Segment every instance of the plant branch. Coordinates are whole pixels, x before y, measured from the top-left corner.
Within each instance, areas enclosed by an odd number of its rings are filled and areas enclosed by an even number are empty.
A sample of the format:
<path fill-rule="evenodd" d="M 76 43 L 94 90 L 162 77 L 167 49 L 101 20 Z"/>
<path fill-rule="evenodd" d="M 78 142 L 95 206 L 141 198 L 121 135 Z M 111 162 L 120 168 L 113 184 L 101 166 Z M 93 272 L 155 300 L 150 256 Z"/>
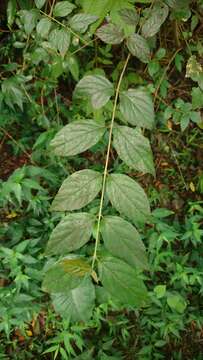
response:
<path fill-rule="evenodd" d="M 121 73 L 119 79 L 117 86 L 116 91 L 114 102 L 110 127 L 108 143 L 107 151 L 106 156 L 105 166 L 103 175 L 103 179 L 101 196 L 99 209 L 97 225 L 96 237 L 95 242 L 95 246 L 92 263 L 92 269 L 94 268 L 95 262 L 97 258 L 97 251 L 99 243 L 100 226 L 101 222 L 103 205 L 104 199 L 105 190 L 106 186 L 106 182 L 108 171 L 109 160 L 111 148 L 112 136 L 113 129 L 116 111 L 119 93 L 121 84 L 127 65 L 130 58 L 130 54 L 129 53 L 126 59 Z"/>

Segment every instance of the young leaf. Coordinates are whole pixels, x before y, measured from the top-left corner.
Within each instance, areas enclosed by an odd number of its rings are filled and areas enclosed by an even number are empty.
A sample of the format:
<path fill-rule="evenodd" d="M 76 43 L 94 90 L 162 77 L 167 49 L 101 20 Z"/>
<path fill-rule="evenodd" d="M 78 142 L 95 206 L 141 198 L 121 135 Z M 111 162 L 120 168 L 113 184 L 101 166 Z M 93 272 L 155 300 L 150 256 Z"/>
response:
<path fill-rule="evenodd" d="M 101 226 L 101 231 L 105 246 L 110 253 L 114 256 L 119 258 L 123 260 L 133 267 L 136 266 L 141 269 L 148 269 L 148 263 L 144 244 L 141 240 L 140 236 L 135 227 L 128 222 L 117 216 L 105 216 L 102 221 Z"/>
<path fill-rule="evenodd" d="M 83 33 L 87 31 L 89 25 L 95 22 L 98 18 L 97 16 L 88 14 L 80 13 L 79 13 L 75 15 L 70 19 L 69 24 L 72 29 L 81 33 Z"/>
<path fill-rule="evenodd" d="M 52 24 L 51 25 L 51 21 L 47 18 L 42 18 L 37 25 L 36 29 L 38 34 L 43 38 L 47 38 L 48 35 Z"/>
<path fill-rule="evenodd" d="M 124 34 L 122 30 L 117 26 L 113 24 L 106 24 L 102 26 L 97 30 L 96 35 L 104 42 L 108 44 L 119 44 L 123 41 L 124 37 Z"/>
<path fill-rule="evenodd" d="M 148 93 L 142 89 L 130 89 L 127 91 L 123 91 L 120 95 L 120 110 L 125 119 L 132 125 L 152 129 L 154 122 L 154 112 L 152 99 Z"/>
<path fill-rule="evenodd" d="M 55 211 L 69 211 L 79 209 L 85 206 L 89 203 L 96 197 L 99 192 L 101 188 L 102 182 L 102 174 L 92 170 L 86 169 L 74 173 L 67 178 L 62 184 L 52 204 L 51 209 Z"/>
<path fill-rule="evenodd" d="M 112 204 L 116 209 L 119 212 L 124 215 L 131 220 L 136 224 L 138 223 L 142 223 L 147 221 L 150 215 L 150 208 L 148 200 L 146 195 L 144 191 L 140 185 L 128 176 L 123 174 L 110 174 L 107 179 L 107 194 Z"/>
<path fill-rule="evenodd" d="M 152 153 L 149 141 L 138 130 L 125 126 L 115 126 L 113 132 L 114 137 L 113 138 L 113 145 L 117 152 L 119 156 L 128 166 L 144 173 L 148 172 L 154 175 L 155 171 L 154 169 Z"/>
<path fill-rule="evenodd" d="M 91 99 L 92 106 L 96 109 L 98 109 L 105 105 L 113 94 L 114 92 L 113 86 L 111 82 L 103 76 L 99 75 L 87 75 L 80 80 L 76 87 L 75 92 L 76 96 L 81 97 L 85 96 L 89 96 Z"/>
<path fill-rule="evenodd" d="M 135 270 L 130 266 L 124 262 L 120 260 L 113 257 L 108 257 L 102 260 L 99 264 L 99 274 L 102 284 L 107 291 L 112 295 L 112 297 L 117 299 L 124 305 L 130 306 L 137 307 L 145 306 L 148 298 L 147 290 L 142 280 L 138 276 Z"/>
<path fill-rule="evenodd" d="M 133 34 L 127 38 L 127 42 L 126 44 L 128 48 L 132 55 L 136 56 L 138 59 L 144 63 L 148 63 L 150 60 L 150 49 L 147 42 L 141 35 L 137 34 Z"/>
<path fill-rule="evenodd" d="M 46 271 L 44 279 L 42 285 L 42 289 L 47 292 L 54 293 L 60 293 L 64 291 L 65 288 L 68 291 L 77 287 L 78 287 L 85 277 L 91 274 L 91 268 L 87 262 L 80 258 L 69 258 L 67 257 L 60 260 L 53 265 Z"/>
<path fill-rule="evenodd" d="M 60 1 L 62 2 L 58 2 L 55 6 L 53 11 L 53 15 L 56 17 L 64 17 L 70 14 L 76 6 L 68 1 Z"/>
<path fill-rule="evenodd" d="M 85 243 L 89 241 L 92 231 L 93 224 L 94 222 L 94 218 L 91 214 L 87 213 L 76 213 L 72 214 L 69 214 L 63 218 L 60 222 L 54 229 L 52 233 L 48 242 L 46 250 L 46 254 L 55 254 L 53 255 L 60 254 L 65 254 L 74 250 L 76 250 L 83 246 Z"/>
<path fill-rule="evenodd" d="M 158 6 L 154 9 L 152 11 L 149 17 L 146 21 L 142 27 L 142 35 L 146 38 L 154 36 L 159 30 L 161 26 L 167 18 L 169 10 L 167 5 L 163 4 Z"/>
<path fill-rule="evenodd" d="M 120 10 L 119 14 L 124 22 L 128 25 L 134 26 L 138 26 L 137 25 L 139 21 L 139 16 L 136 11 L 131 10 L 133 9 L 126 9 L 128 8 Z"/>
<path fill-rule="evenodd" d="M 101 124 L 93 120 L 87 119 L 85 120 L 76 121 L 63 127 L 55 136 L 50 145 L 56 155 L 67 156 L 72 156 L 80 153 L 86 150 L 96 144 L 100 139 L 103 135 L 105 131 L 105 124 Z"/>
<path fill-rule="evenodd" d="M 88 321 L 91 317 L 95 299 L 95 290 L 93 285 L 90 279 L 84 279 L 79 286 L 69 291 L 64 288 L 63 292 L 52 295 L 53 304 L 56 312 L 58 312 L 62 317 L 67 319 L 73 322 L 82 321 Z"/>
<path fill-rule="evenodd" d="M 79 65 L 77 59 L 73 54 L 72 56 L 68 56 L 65 61 L 64 64 L 68 69 L 72 75 L 75 81 L 78 82 L 79 78 Z"/>

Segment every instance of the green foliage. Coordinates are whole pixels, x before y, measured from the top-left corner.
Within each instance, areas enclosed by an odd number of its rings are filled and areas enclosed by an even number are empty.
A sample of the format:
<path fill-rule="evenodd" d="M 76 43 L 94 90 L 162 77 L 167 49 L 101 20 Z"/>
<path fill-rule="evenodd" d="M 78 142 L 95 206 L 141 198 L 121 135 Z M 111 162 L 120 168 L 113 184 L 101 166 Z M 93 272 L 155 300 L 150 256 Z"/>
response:
<path fill-rule="evenodd" d="M 0 122 L 2 157 L 0 191 L 1 217 L 3 221 L 0 231 L 2 237 L 0 277 L 1 321 L 0 329 L 3 340 L 0 350 L 0 357 L 27 360 L 35 357 L 71 359 L 160 359 L 170 355 L 176 360 L 184 358 L 199 359 L 198 349 L 201 342 L 202 315 L 200 307 L 202 284 L 201 240 L 202 236 L 202 205 L 199 200 L 202 192 L 202 174 L 199 167 L 202 120 L 202 46 L 200 40 L 202 6 L 189 1 L 116 1 L 106 0 L 52 1 L 36 0 L 31 2 L 10 0 L 7 7 L 7 20 L 3 18 L 0 54 L 1 63 Z M 196 343 L 189 348 L 187 339 L 192 339 Z M 188 205 L 188 199 L 197 201 Z M 50 294 L 52 308 L 46 293 Z M 156 160 L 154 165 L 152 150 Z"/>

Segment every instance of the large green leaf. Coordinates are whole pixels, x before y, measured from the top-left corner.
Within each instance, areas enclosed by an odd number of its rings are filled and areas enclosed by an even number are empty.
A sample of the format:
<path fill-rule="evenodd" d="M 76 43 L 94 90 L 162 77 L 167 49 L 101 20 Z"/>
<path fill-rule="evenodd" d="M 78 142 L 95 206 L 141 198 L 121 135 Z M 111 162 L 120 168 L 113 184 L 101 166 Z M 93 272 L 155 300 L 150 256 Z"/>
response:
<path fill-rule="evenodd" d="M 161 26 L 167 18 L 169 10 L 167 5 L 163 4 L 156 6 L 151 12 L 149 17 L 148 18 L 144 23 L 142 27 L 142 35 L 146 38 L 154 36 L 159 30 Z"/>
<path fill-rule="evenodd" d="M 94 217 L 88 213 L 75 213 L 73 214 L 69 214 L 63 218 L 53 231 L 48 242 L 46 250 L 46 254 L 55 254 L 53 255 L 61 254 L 65 254 L 74 250 L 78 249 L 84 245 L 90 238 L 94 221 Z"/>
<path fill-rule="evenodd" d="M 75 95 L 79 97 L 88 96 L 92 99 L 91 100 L 92 105 L 95 109 L 99 109 L 107 103 L 114 92 L 113 86 L 111 82 L 103 76 L 99 75 L 87 75 L 80 80 L 76 87 L 75 91 Z"/>
<path fill-rule="evenodd" d="M 140 185 L 135 181 L 128 176 L 123 174 L 110 174 L 107 179 L 107 194 L 112 204 L 116 209 L 119 212 L 124 215 L 131 220 L 136 224 L 145 222 L 149 219 L 150 213 L 150 209 L 148 200 L 146 195 L 144 191 Z"/>
<path fill-rule="evenodd" d="M 65 29 L 56 29 L 52 30 L 49 36 L 49 41 L 53 48 L 54 48 L 59 51 L 62 56 L 64 56 L 66 53 L 69 47 L 70 43 L 70 33 Z"/>
<path fill-rule="evenodd" d="M 72 156 L 80 153 L 86 150 L 96 144 L 100 139 L 103 135 L 105 131 L 105 125 L 103 122 L 102 124 L 90 119 L 83 120 L 77 121 L 67 125 L 60 130 L 55 136 L 50 145 L 56 155 L 67 156 Z"/>
<path fill-rule="evenodd" d="M 45 17 L 41 19 L 38 23 L 36 29 L 38 34 L 43 38 L 47 38 L 48 35 L 51 28 L 52 23 L 51 22 L 48 18 Z"/>
<path fill-rule="evenodd" d="M 119 258 L 123 260 L 133 267 L 136 266 L 142 269 L 148 268 L 147 256 L 146 255 L 145 247 L 141 239 L 139 234 L 133 225 L 121 218 L 117 216 L 105 216 L 102 220 L 101 227 L 101 231 L 105 246 L 112 255 Z"/>
<path fill-rule="evenodd" d="M 98 18 L 97 16 L 88 14 L 80 13 L 78 13 L 71 18 L 69 22 L 70 27 L 76 31 L 83 33 L 87 30 L 89 25 L 95 22 Z"/>
<path fill-rule="evenodd" d="M 94 305 L 95 297 L 95 290 L 93 285 L 90 279 L 84 279 L 79 286 L 71 290 L 65 290 L 61 293 L 54 294 L 52 297 L 53 303 L 55 309 L 62 317 L 72 321 L 73 322 L 82 321 L 86 322 L 90 319 Z"/>
<path fill-rule="evenodd" d="M 130 89 L 127 91 L 123 91 L 120 95 L 120 110 L 125 119 L 132 125 L 136 125 L 140 127 L 151 129 L 154 123 L 154 113 L 153 104 L 152 100 L 150 96 L 145 90 L 141 89 Z"/>
<path fill-rule="evenodd" d="M 123 41 L 124 37 L 124 34 L 122 30 L 117 26 L 109 23 L 102 26 L 97 30 L 96 35 L 104 42 L 108 44 L 119 44 Z"/>
<path fill-rule="evenodd" d="M 124 305 L 136 307 L 140 307 L 146 305 L 147 299 L 148 297 L 146 288 L 142 280 L 138 276 L 135 270 L 130 266 L 124 262 L 120 260 L 113 257 L 108 257 L 102 260 L 99 264 L 99 274 L 102 284 L 106 290 L 110 293 L 112 297 L 117 299 Z"/>
<path fill-rule="evenodd" d="M 70 14 L 76 6 L 68 1 L 61 1 L 57 3 L 56 4 L 54 8 L 53 15 L 56 17 L 64 17 Z"/>
<path fill-rule="evenodd" d="M 113 132 L 114 137 L 113 138 L 113 145 L 117 152 L 120 158 L 130 167 L 140 171 L 144 173 L 148 172 L 154 175 L 155 171 L 154 169 L 152 153 L 150 145 L 148 139 L 143 136 L 140 131 L 131 128 L 126 126 L 115 126 Z"/>
<path fill-rule="evenodd" d="M 26 34 L 30 35 L 35 27 L 36 26 L 39 15 L 39 11 L 37 9 L 34 9 L 30 10 L 23 10 L 19 11 L 19 14 L 21 18 Z"/>
<path fill-rule="evenodd" d="M 99 192 L 101 188 L 102 182 L 102 174 L 92 170 L 87 169 L 76 172 L 68 177 L 62 184 L 52 204 L 52 210 L 59 211 L 69 211 L 79 209 L 85 206 L 93 200 Z"/>
<path fill-rule="evenodd" d="M 141 35 L 137 34 L 133 34 L 127 38 L 127 46 L 132 55 L 136 56 L 138 59 L 144 63 L 148 63 L 150 59 L 150 49 L 148 44 L 146 40 Z"/>
<path fill-rule="evenodd" d="M 71 258 L 66 257 L 53 264 L 46 272 L 44 278 L 42 285 L 43 290 L 50 293 L 60 293 L 64 291 L 64 290 L 68 291 L 75 288 L 79 286 L 85 277 L 88 277 L 91 273 L 91 268 L 89 264 L 84 260 L 80 258 Z"/>

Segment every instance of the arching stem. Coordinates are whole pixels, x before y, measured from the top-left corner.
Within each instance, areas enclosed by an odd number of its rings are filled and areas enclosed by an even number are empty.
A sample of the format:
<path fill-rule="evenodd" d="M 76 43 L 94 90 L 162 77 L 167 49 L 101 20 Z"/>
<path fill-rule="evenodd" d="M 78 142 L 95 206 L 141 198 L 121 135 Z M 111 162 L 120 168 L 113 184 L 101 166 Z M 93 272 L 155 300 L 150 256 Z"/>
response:
<path fill-rule="evenodd" d="M 125 71 L 127 67 L 128 62 L 130 58 L 130 54 L 129 53 L 126 59 L 121 73 L 118 82 L 116 89 L 116 90 L 112 115 L 110 126 L 108 144 L 106 156 L 105 166 L 104 168 L 103 179 L 101 195 L 99 210 L 98 217 L 96 235 L 94 252 L 92 262 L 92 269 L 94 268 L 95 262 L 97 258 L 97 251 L 99 243 L 100 230 L 100 226 L 101 222 L 103 205 L 105 192 L 107 175 L 108 173 L 108 169 L 110 153 L 112 140 L 112 135 L 115 117 L 118 99 L 120 88 Z"/>

